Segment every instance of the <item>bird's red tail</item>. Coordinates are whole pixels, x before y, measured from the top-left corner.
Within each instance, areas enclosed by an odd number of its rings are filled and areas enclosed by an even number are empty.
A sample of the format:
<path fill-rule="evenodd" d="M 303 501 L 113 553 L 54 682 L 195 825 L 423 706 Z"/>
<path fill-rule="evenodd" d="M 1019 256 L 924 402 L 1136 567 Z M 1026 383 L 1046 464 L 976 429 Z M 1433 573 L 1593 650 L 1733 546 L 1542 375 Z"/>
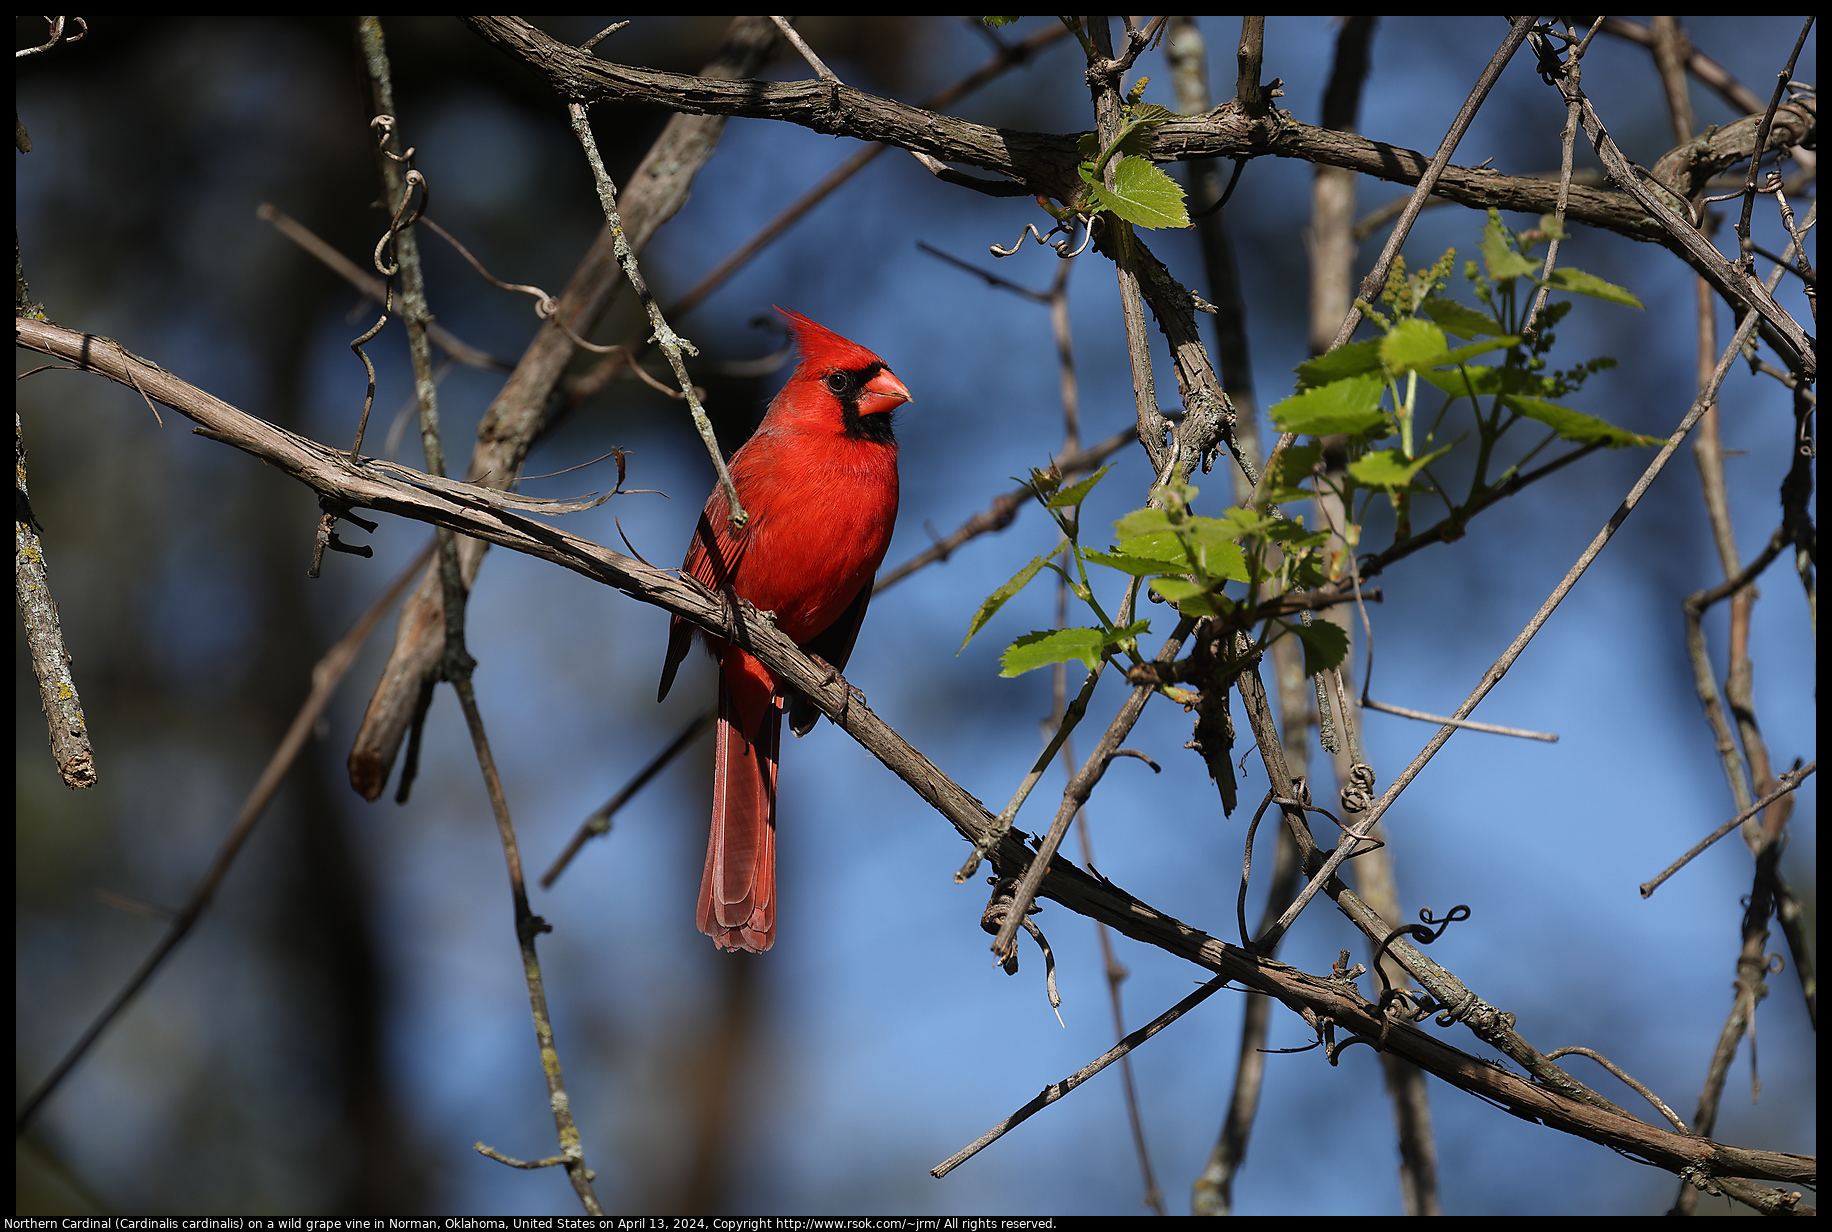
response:
<path fill-rule="evenodd" d="M 698 907 L 698 927 L 722 949 L 762 952 L 772 947 L 775 928 L 775 842 L 777 770 L 782 713 L 779 699 L 769 696 L 753 738 L 747 739 L 725 672 L 721 672 L 711 829 Z"/>

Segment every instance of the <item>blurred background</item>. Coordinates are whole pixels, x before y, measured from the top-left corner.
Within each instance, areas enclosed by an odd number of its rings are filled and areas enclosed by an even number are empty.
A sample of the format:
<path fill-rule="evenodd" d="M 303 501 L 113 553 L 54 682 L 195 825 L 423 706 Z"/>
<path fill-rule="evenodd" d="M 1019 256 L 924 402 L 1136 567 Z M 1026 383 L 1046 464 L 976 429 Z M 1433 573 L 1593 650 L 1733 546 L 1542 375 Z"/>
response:
<path fill-rule="evenodd" d="M 1045 904 L 1065 1002 L 1058 1025 L 1030 941 L 1015 979 L 989 961 L 981 884 L 951 881 L 967 850 L 947 823 L 829 723 L 782 750 L 779 941 L 763 959 L 719 955 L 693 925 L 711 774 L 704 741 L 654 780 L 532 905 L 555 929 L 539 943 L 567 1086 L 604 1207 L 614 1213 L 1138 1213 L 1143 1187 L 1113 1068 L 940 1181 L 926 1170 L 1114 1042 L 1094 924 Z M 526 1160 L 555 1150 L 495 828 L 452 693 L 438 693 L 411 802 L 366 804 L 349 789 L 344 758 L 392 636 L 392 616 L 371 640 L 202 923 L 18 1140 L 20 1213 L 577 1213 L 563 1173 L 513 1171 L 472 1151 L 476 1140 Z M 308 490 L 98 377 L 45 371 L 17 387 L 33 500 L 96 752 L 99 785 L 73 794 L 57 779 L 22 638 L 16 638 L 16 1090 L 23 1101 L 160 938 L 165 911 L 185 902 L 308 687 L 311 665 L 429 539 L 425 526 L 383 519 L 371 561 L 335 554 L 307 581 L 317 504 Z M 1406 910 L 1473 908 L 1431 951 L 1543 1049 L 1582 1043 L 1606 1053 L 1689 1118 L 1729 1001 L 1750 858 L 1733 835 L 1644 902 L 1635 887 L 1735 812 L 1687 671 L 1679 601 L 1721 580 L 1690 459 L 1679 458 L 1476 718 L 1560 734 L 1557 745 L 1459 733 L 1385 818 Z M 85 41 L 19 62 L 17 216 L 24 272 L 51 320 L 122 343 L 249 413 L 343 448 L 362 405 L 364 371 L 348 347 L 376 309 L 255 215 L 269 201 L 363 265 L 383 226 L 348 21 L 96 18 Z M 919 242 L 987 268 L 1039 210 L 946 186 L 896 150 L 880 157 L 680 321 L 727 452 L 743 441 L 783 377 L 743 375 L 780 342 L 752 319 L 789 306 L 877 351 L 916 395 L 901 415 L 903 507 L 888 567 L 957 527 L 1059 447 L 1062 415 L 1048 312 L 920 251 Z M 531 876 L 713 697 L 712 662 L 693 654 L 665 705 L 653 701 L 667 616 L 572 574 L 499 549 L 486 558 L 468 612 L 478 691 Z M 560 289 L 602 224 L 578 148 L 548 87 L 453 20 L 388 21 L 401 134 L 432 184 L 432 213 L 502 279 Z M 999 650 L 1056 618 L 1054 589 L 1035 583 L 957 655 L 978 603 L 1056 536 L 1035 508 L 877 597 L 847 674 L 895 728 L 995 811 L 1031 764 L 1051 702 L 1049 672 L 999 679 Z M 1593 455 L 1384 574 L 1373 695 L 1438 714 L 1453 710 L 1606 520 L 1652 451 Z M 1245 758 L 1240 811 L 1224 819 L 1182 712 L 1159 700 L 1128 739 L 1163 768 L 1118 760 L 1086 811 L 1100 872 L 1161 911 L 1230 938 L 1243 826 L 1266 786 L 1256 757 Z M 1399 1213 L 1391 1114 L 1373 1050 L 1351 1048 L 1332 1069 L 1318 1050 L 1270 1057 L 1258 1129 L 1234 1195 L 1239 1213 Z M 1632 289 L 1647 311 L 1580 301 L 1554 364 L 1618 357 L 1572 404 L 1636 431 L 1667 436 L 1694 396 L 1693 275 L 1658 247 L 1579 228 L 1561 260 Z M 1672 1201 L 1674 1177 L 1431 1085 L 1446 1213 L 1657 1213 Z M 540 444 L 525 471 L 540 476 L 625 448 L 632 493 L 564 521 L 569 531 L 671 566 L 682 554 L 712 471 L 681 406 L 624 379 Z M 684 207 L 641 257 L 666 304 L 858 146 L 784 123 L 734 119 Z M 1268 157 L 1249 164 L 1229 205 L 1261 405 L 1283 398 L 1306 351 L 1308 164 Z M 1244 995 L 1224 990 L 1134 1054 L 1144 1133 L 1170 1211 L 1181 1212 L 1226 1110 Z M 1429 154 L 1507 28 L 1500 18 L 1380 19 L 1358 129 Z M 960 18 L 807 18 L 805 37 L 848 85 L 913 102 L 991 57 L 987 32 Z M 1759 1012 L 1760 1102 L 1741 1052 L 1714 1137 L 1751 1148 L 1814 1151 L 1814 1038 L 1790 967 Z M 1784 559 L 1765 577 L 1752 632 L 1757 710 L 1778 768 L 1815 756 L 1814 641 L 1803 591 Z M 1721 395 L 1733 510 L 1745 560 L 1770 536 L 1792 423 L 1785 389 L 1738 367 Z M 1134 421 L 1112 266 L 1089 251 L 1068 280 L 1086 441 Z M 1557 170 L 1563 107 L 1523 52 L 1504 74 L 1454 158 L 1521 175 Z M 1080 49 L 1066 38 L 949 109 L 1008 129 L 1073 132 L 1093 126 Z M 1645 166 L 1672 145 L 1664 97 L 1646 49 L 1599 37 L 1582 79 L 1618 143 Z M 434 313 L 459 338 L 514 362 L 536 329 L 527 298 L 496 291 L 422 231 Z M 1316 123 L 1335 38 L 1329 18 L 1271 18 L 1264 73 L 1297 119 Z M 1799 31 L 1799 18 L 1688 17 L 1690 37 L 1765 98 Z M 726 18 L 639 18 L 597 48 L 607 60 L 694 73 L 720 42 Z M 1206 972 L 1119 938 L 1128 1030 L 1180 1000 Z M 501 377 L 454 367 L 440 389 L 447 452 L 457 469 Z M 1279 957 L 1314 973 L 1366 942 L 1325 902 L 1302 915 Z M 1475 251 L 1483 216 L 1445 205 L 1424 214 L 1405 248 L 1412 265 Z M 668 116 L 603 105 L 592 120 L 620 184 Z M 368 348 L 380 371 L 371 449 L 413 392 L 399 323 Z M 1435 729 L 1363 711 L 1368 759 L 1387 784 Z M 1815 911 L 1815 780 L 1800 791 L 1783 872 Z M 1134 446 L 1089 501 L 1088 527 L 1140 505 L 1151 476 Z M 1231 96 L 1238 18 L 1202 18 L 1216 96 Z M 1183 281 L 1206 292 L 1195 233 L 1153 231 L 1146 241 Z M 1046 290 L 1059 259 L 1031 244 L 996 272 Z M 522 488 L 566 497 L 614 482 L 605 463 Z M 1016 824 L 1045 828 L 1063 782 L 1052 770 Z M 1146 100 L 1176 105 L 1161 52 L 1149 51 Z M 621 342 L 639 323 L 626 294 L 594 337 Z M 1095 694 L 1084 753 L 1124 692 L 1110 680 Z M 1275 1009 L 1270 1047 L 1307 1044 L 1303 1021 Z M 1594 1067 L 1573 1072 L 1640 1116 L 1647 1110 Z M 541 21 L 576 44 L 612 18 Z M 1700 126 L 1739 115 L 1695 83 Z M 1363 214 L 1407 190 L 1362 180 Z M 808 67 L 779 53 L 762 76 L 799 80 Z M 1724 607 L 1706 621 L 1722 677 Z M 42 21 L 18 19 L 17 46 L 44 41 Z M 396 456 L 423 465 L 411 425 Z M 1810 322 L 1793 279 L 1781 302 Z M 1203 502 L 1230 504 L 1218 470 Z M 1796 75 L 1817 78 L 1811 40 Z"/>

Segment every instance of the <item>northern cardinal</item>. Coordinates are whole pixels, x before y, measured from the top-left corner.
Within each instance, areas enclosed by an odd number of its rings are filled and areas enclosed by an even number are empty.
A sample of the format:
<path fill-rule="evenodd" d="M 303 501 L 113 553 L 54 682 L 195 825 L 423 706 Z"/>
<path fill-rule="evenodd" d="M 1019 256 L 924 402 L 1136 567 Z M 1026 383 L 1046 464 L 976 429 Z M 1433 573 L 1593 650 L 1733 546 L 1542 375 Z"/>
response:
<path fill-rule="evenodd" d="M 873 577 L 889 546 L 898 506 L 897 450 L 890 413 L 912 396 L 878 356 L 806 318 L 779 308 L 800 346 L 800 362 L 749 441 L 729 461 L 728 468 L 749 523 L 740 531 L 730 528 L 728 499 L 720 485 L 708 497 L 681 570 L 713 589 L 732 593 L 772 616 L 777 628 L 838 672 L 848 661 L 871 595 Z M 820 714 L 748 652 L 723 639 L 702 633 L 720 675 L 711 830 L 698 907 L 697 924 L 722 949 L 765 952 L 774 941 L 776 914 L 775 869 L 777 764 L 784 703 L 797 736 L 810 731 Z M 666 696 L 696 628 L 675 616 L 657 698 Z"/>

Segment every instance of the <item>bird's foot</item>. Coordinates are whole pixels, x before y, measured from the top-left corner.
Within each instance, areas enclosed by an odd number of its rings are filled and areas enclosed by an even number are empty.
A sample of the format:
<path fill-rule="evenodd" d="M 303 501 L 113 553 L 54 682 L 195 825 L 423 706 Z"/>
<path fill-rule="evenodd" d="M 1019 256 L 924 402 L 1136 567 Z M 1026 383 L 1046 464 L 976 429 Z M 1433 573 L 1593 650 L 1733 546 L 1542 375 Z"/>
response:
<path fill-rule="evenodd" d="M 839 669 L 817 654 L 809 652 L 807 657 L 826 673 L 822 683 L 823 689 L 837 683 L 844 685 L 847 699 L 843 702 L 843 711 L 852 698 L 856 697 L 862 705 L 869 704 L 863 692 L 845 680 Z"/>

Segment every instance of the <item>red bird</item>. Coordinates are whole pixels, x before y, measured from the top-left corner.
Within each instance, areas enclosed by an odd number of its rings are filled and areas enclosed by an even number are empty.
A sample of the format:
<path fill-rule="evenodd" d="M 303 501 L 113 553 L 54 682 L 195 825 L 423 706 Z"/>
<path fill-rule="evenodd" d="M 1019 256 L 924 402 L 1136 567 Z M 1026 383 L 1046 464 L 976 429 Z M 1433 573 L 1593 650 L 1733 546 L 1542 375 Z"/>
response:
<path fill-rule="evenodd" d="M 870 598 L 873 578 L 890 542 L 900 495 L 891 412 L 912 396 L 878 356 L 814 322 L 780 308 L 800 346 L 801 361 L 748 442 L 729 460 L 728 469 L 749 522 L 734 533 L 723 488 L 716 485 L 704 508 L 681 570 L 714 590 L 729 590 L 764 613 L 806 652 L 841 670 L 848 661 Z M 777 768 L 781 723 L 785 703 L 797 736 L 810 731 L 820 714 L 748 652 L 719 637 L 701 634 L 721 668 L 710 839 L 698 905 L 698 926 L 722 949 L 765 952 L 775 940 L 775 845 Z M 675 616 L 657 698 L 666 696 L 696 628 Z"/>

